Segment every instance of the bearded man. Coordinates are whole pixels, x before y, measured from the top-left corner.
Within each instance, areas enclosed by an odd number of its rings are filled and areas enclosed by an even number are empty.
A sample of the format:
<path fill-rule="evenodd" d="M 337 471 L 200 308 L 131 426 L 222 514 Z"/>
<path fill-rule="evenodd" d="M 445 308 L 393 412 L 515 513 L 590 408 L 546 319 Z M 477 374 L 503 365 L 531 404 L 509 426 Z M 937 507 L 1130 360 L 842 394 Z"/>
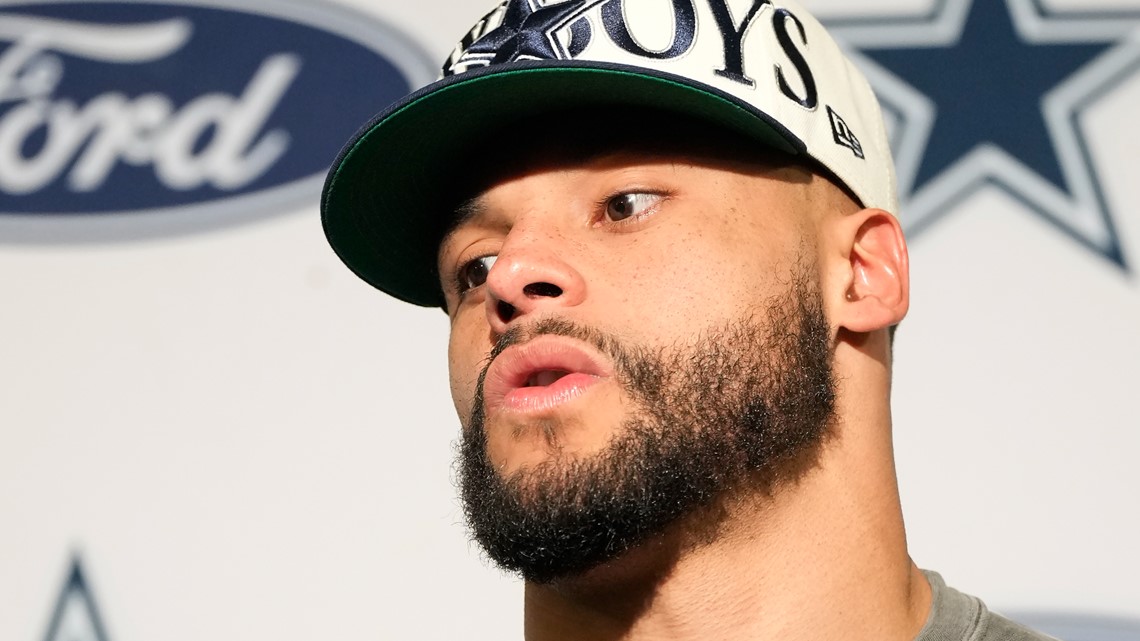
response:
<path fill-rule="evenodd" d="M 814 18 L 792 1 L 647 0 L 508 0 L 477 23 L 445 64 L 443 78 L 384 111 L 349 143 L 330 174 L 322 204 L 326 235 L 347 265 L 373 286 L 413 304 L 442 307 L 451 319 L 449 359 L 453 399 L 462 423 L 460 474 L 464 506 L 473 536 L 492 560 L 526 579 L 525 626 L 527 639 L 1015 640 L 1044 638 L 991 612 L 915 565 L 908 555 L 893 461 L 890 412 L 891 336 L 909 305 L 908 256 L 899 222 L 893 165 L 879 105 L 863 77 Z"/>

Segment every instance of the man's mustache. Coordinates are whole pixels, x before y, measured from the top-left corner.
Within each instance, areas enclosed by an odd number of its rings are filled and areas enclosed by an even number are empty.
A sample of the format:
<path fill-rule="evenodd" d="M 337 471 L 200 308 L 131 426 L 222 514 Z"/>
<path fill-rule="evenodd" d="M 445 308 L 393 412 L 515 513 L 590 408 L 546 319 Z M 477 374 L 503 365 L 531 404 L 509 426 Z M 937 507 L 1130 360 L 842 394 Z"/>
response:
<path fill-rule="evenodd" d="M 587 343 L 609 358 L 616 360 L 625 351 L 615 339 L 600 331 L 578 323 L 561 318 L 550 317 L 538 320 L 529 325 L 518 325 L 510 328 L 496 340 L 484 362 L 483 373 L 498 356 L 509 347 L 531 341 L 540 336 L 557 336 L 575 339 Z"/>
<path fill-rule="evenodd" d="M 488 369 L 495 359 L 511 346 L 523 344 L 541 336 L 559 336 L 578 340 L 589 345 L 611 360 L 614 366 L 616 378 L 620 381 L 629 380 L 630 364 L 636 360 L 630 357 L 634 352 L 615 337 L 600 330 L 562 318 L 548 317 L 536 321 L 528 325 L 517 325 L 508 329 L 496 340 L 484 361 L 478 378 L 475 401 L 477 406 L 482 407 L 484 383 Z"/>

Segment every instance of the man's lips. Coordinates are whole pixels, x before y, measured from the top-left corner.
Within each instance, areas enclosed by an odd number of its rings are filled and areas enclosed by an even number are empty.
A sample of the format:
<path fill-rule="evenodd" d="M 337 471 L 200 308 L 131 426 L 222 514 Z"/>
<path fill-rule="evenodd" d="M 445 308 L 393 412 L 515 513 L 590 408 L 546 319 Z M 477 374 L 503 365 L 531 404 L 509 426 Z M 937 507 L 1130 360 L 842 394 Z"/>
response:
<path fill-rule="evenodd" d="M 498 411 L 526 414 L 548 411 L 581 395 L 591 386 L 613 374 L 604 359 L 578 341 L 560 336 L 544 335 L 522 344 L 511 346 L 499 354 L 488 368 L 484 381 L 484 399 L 486 415 L 490 416 Z"/>

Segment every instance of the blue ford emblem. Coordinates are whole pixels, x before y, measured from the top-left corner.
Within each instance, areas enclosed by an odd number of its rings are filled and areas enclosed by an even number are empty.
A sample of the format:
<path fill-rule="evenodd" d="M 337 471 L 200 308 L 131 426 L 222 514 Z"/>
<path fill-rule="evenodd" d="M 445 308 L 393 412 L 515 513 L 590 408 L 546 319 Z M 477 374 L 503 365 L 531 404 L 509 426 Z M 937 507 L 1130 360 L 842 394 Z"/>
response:
<path fill-rule="evenodd" d="M 411 41 L 382 23 L 327 4 L 282 2 L 243 3 L 232 9 L 210 0 L 164 2 L 43 2 L 0 5 L 0 213 L 4 230 L 13 230 L 13 217 L 32 227 L 39 223 L 29 217 L 54 219 L 53 228 L 80 215 L 127 213 L 137 221 L 143 213 L 162 214 L 172 230 L 196 226 L 195 219 L 211 225 L 312 200 L 315 206 L 325 171 L 356 127 L 380 109 L 433 77 L 433 65 Z"/>

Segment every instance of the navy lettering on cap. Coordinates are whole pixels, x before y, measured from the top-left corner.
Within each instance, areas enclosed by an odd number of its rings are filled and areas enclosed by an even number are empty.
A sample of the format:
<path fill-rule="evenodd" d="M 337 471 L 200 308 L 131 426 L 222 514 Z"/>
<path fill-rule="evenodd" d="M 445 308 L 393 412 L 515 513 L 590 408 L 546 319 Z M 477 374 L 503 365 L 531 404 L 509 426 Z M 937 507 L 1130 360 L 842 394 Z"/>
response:
<path fill-rule="evenodd" d="M 671 45 L 667 49 L 660 51 L 647 50 L 635 40 L 629 30 L 624 13 L 624 0 L 608 0 L 602 7 L 602 19 L 606 32 L 614 43 L 629 53 L 651 59 L 671 59 L 683 54 L 690 49 L 694 41 L 697 21 L 694 6 L 691 0 L 672 0 L 674 21 L 674 31 Z"/>
<path fill-rule="evenodd" d="M 806 33 L 803 25 L 799 18 L 786 9 L 780 9 L 775 12 L 773 23 L 779 44 L 786 54 L 799 74 L 804 85 L 806 94 L 802 96 L 797 95 L 788 83 L 781 65 L 775 65 L 777 79 L 781 92 L 786 96 L 808 110 L 814 110 L 818 105 L 818 95 L 815 80 L 811 70 L 803 54 L 798 48 L 788 30 L 789 21 L 797 27 L 800 39 L 803 44 L 807 45 Z"/>
<path fill-rule="evenodd" d="M 755 81 L 745 74 L 742 47 L 742 43 L 745 36 L 761 8 L 772 5 L 770 0 L 753 0 L 752 6 L 738 25 L 734 25 L 732 16 L 726 0 L 710 0 L 710 7 L 723 41 L 724 55 L 724 67 L 713 71 L 718 75 L 751 87 L 755 85 Z"/>

